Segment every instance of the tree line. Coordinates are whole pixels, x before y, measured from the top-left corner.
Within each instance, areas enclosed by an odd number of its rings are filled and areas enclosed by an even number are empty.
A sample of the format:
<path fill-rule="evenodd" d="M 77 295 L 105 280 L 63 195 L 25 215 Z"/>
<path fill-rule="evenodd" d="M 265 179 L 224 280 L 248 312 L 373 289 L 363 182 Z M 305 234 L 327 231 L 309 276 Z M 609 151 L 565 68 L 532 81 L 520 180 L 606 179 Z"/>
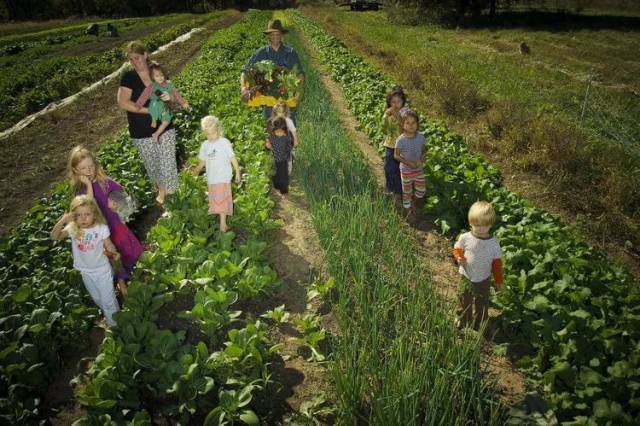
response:
<path fill-rule="evenodd" d="M 233 8 L 244 10 L 251 8 L 280 8 L 292 6 L 294 0 L 1 0 L 0 5 L 0 17 L 6 20 L 39 20 L 65 18 L 71 16 L 97 16 L 114 17 L 147 16 L 171 13 L 189 12 L 194 13 L 201 13 L 216 9 Z"/>

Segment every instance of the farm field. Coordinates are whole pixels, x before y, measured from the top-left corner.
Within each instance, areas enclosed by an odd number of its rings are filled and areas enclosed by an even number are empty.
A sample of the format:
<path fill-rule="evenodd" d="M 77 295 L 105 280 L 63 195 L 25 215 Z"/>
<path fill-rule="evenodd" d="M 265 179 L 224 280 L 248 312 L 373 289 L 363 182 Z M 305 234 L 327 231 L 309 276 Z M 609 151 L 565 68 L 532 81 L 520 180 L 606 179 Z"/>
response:
<path fill-rule="evenodd" d="M 255 424 L 488 425 L 519 424 L 632 425 L 640 415 L 639 361 L 640 287 L 629 270 L 590 243 L 582 231 L 512 190 L 495 157 L 479 154 L 462 119 L 448 123 L 436 118 L 437 100 L 399 79 L 385 59 L 377 63 L 363 33 L 360 48 L 350 46 L 340 12 L 307 8 L 296 10 L 208 14 L 204 32 L 160 57 L 192 109 L 176 113 L 179 190 L 168 198 L 162 215 L 154 205 L 154 188 L 120 118 L 103 125 L 98 116 L 122 116 L 113 103 L 116 82 L 55 116 L 43 118 L 4 143 L 5 156 L 18 161 L 32 134 L 55 135 L 58 127 L 71 134 L 65 144 L 43 145 L 51 170 L 33 169 L 21 185 L 44 197 L 25 213 L 27 200 L 7 211 L 17 218 L 0 242 L 0 307 L 0 424 L 149 425 L 176 424 Z M 48 232 L 70 203 L 70 189 L 61 171 L 69 149 L 88 135 L 106 172 L 138 199 L 140 208 L 133 228 L 145 245 L 117 319 L 118 325 L 96 334 L 95 325 L 100 316 L 73 267 L 69 242 L 52 242 Z M 304 96 L 297 110 L 300 143 L 295 152 L 291 192 L 284 197 L 271 190 L 272 157 L 264 147 L 265 125 L 261 111 L 238 102 L 239 69 L 256 49 L 265 45 L 264 28 L 275 17 L 289 30 L 284 42 L 296 49 L 305 72 Z M 455 327 L 459 275 L 448 257 L 456 235 L 468 229 L 467 209 L 477 199 L 491 200 L 499 216 L 494 230 L 504 250 L 505 288 L 492 296 L 491 317 L 483 332 Z M 427 196 L 416 220 L 409 221 L 379 186 L 384 96 L 398 80 L 408 88 L 410 105 L 424 118 L 419 127 L 427 139 L 425 169 Z M 208 210 L 206 178 L 190 174 L 201 142 L 200 119 L 209 113 L 220 117 L 242 168 L 242 182 L 233 184 L 234 213 L 230 218 L 231 232 L 221 232 Z M 79 348 L 87 356 L 74 366 L 69 365 L 69 348 Z M 89 105 L 97 110 L 80 124 L 71 116 Z M 10 180 L 3 178 L 2 198 L 11 201 Z M 54 183 L 48 193 L 39 181 Z M 361 14 L 365 20 L 380 19 L 374 14 Z M 53 399 L 55 392 L 74 396 Z M 83 348 L 98 337 L 102 343 Z M 6 167 L 6 178 L 17 169 Z"/>
<path fill-rule="evenodd" d="M 41 117 L 22 130 L 13 134 L 0 143 L 0 209 L 5 219 L 0 227 L 0 235 L 4 235 L 19 223 L 23 214 L 42 197 L 51 194 L 52 183 L 62 180 L 65 173 L 66 159 L 60 152 L 70 150 L 74 145 L 83 144 L 92 148 L 98 147 L 126 124 L 125 116 L 120 115 L 113 99 L 117 90 L 118 80 L 114 80 L 78 99 L 73 103 Z M 214 31 L 232 24 L 242 17 L 239 12 L 226 12 L 218 19 L 213 19 L 203 24 L 205 30 L 194 34 L 188 41 L 177 45 L 152 57 L 165 65 L 171 74 L 176 73 L 197 54 L 201 46 Z M 37 162 L 31 161 L 35 154 L 43 160 Z M 17 169 L 23 170 L 19 175 L 12 172 Z M 42 135 L 49 136 L 43 139 Z"/>
<path fill-rule="evenodd" d="M 94 82 L 116 70 L 123 62 L 122 48 L 128 40 L 141 39 L 153 50 L 211 19 L 224 16 L 225 13 L 216 12 L 208 15 L 185 15 L 169 16 L 165 19 L 149 18 L 128 20 L 121 23 L 122 35 L 117 38 L 86 36 L 82 27 L 75 26 L 70 29 L 56 30 L 48 30 L 44 34 L 22 35 L 18 38 L 0 39 L 0 51 L 4 53 L 0 58 L 0 67 L 2 74 L 0 81 L 0 130 L 5 130 L 26 116 L 43 108 L 51 102 L 59 100 L 75 93 L 87 85 Z M 104 35 L 106 23 L 100 28 Z"/>
<path fill-rule="evenodd" d="M 570 221 L 583 225 L 596 244 L 606 247 L 615 255 L 624 257 L 637 269 L 639 210 L 636 175 L 640 169 L 639 124 L 640 62 L 634 52 L 640 47 L 639 16 L 617 19 L 610 17 L 573 24 L 520 24 L 515 17 L 509 25 L 447 29 L 427 25 L 409 26 L 389 22 L 384 13 L 357 13 L 329 8 L 307 8 L 303 11 L 369 61 L 389 73 L 411 93 L 412 101 L 431 117 L 444 119 L 464 134 L 468 144 L 498 166 L 510 188 Z M 530 55 L 522 55 L 517 47 L 524 41 L 530 46 Z"/>

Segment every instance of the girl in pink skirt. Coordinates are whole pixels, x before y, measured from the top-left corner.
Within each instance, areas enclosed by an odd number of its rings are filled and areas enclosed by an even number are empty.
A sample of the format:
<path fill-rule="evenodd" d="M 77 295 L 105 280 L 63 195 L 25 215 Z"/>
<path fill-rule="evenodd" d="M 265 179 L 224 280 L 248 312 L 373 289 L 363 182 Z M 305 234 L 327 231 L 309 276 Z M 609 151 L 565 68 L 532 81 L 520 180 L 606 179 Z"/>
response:
<path fill-rule="evenodd" d="M 199 163 L 193 170 L 193 175 L 197 177 L 205 166 L 208 184 L 209 214 L 218 214 L 220 218 L 220 231 L 227 232 L 226 216 L 233 214 L 233 202 L 231 189 L 232 165 L 235 172 L 235 182 L 240 184 L 241 178 L 239 165 L 229 140 L 225 138 L 222 125 L 217 117 L 207 116 L 201 120 L 201 128 L 208 139 L 201 145 L 198 157 Z"/>

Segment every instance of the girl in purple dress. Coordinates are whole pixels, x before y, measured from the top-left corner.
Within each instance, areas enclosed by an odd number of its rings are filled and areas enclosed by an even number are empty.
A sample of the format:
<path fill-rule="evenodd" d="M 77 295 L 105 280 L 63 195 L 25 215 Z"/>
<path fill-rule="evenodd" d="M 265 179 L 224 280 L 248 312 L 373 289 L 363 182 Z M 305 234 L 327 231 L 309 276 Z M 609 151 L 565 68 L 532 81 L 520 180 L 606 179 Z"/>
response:
<path fill-rule="evenodd" d="M 121 220 L 117 212 L 109 208 L 109 194 L 114 191 L 123 191 L 122 186 L 107 176 L 97 162 L 94 153 L 81 146 L 77 146 L 71 152 L 68 167 L 68 172 L 72 190 L 76 194 L 85 194 L 94 198 L 106 220 L 112 235 L 113 242 L 121 256 L 122 268 L 116 272 L 118 287 L 123 296 L 127 293 L 126 282 L 129 278 L 136 263 L 143 250 L 141 243 L 131 231 Z"/>

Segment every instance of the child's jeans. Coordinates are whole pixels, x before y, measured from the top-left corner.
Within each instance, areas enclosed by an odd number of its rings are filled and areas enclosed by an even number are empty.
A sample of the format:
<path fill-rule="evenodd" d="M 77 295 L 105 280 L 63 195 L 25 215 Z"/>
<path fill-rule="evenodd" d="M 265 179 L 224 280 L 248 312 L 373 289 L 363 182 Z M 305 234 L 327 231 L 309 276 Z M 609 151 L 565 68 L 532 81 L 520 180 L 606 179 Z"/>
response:
<path fill-rule="evenodd" d="M 399 163 L 394 157 L 394 148 L 385 147 L 384 168 L 386 183 L 386 191 L 391 193 L 402 194 L 402 183 L 400 173 Z"/>
<path fill-rule="evenodd" d="M 402 185 L 402 197 L 403 207 L 407 209 L 411 207 L 412 201 L 412 197 L 420 198 L 424 197 L 426 188 L 425 185 L 425 177 L 423 169 L 419 167 L 419 169 L 400 170 Z"/>
<path fill-rule="evenodd" d="M 461 311 L 460 317 L 462 325 L 467 326 L 473 319 L 476 330 L 480 326 L 481 322 L 487 319 L 490 300 L 490 291 L 491 277 L 479 282 L 473 282 L 462 276 L 462 292 L 460 297 Z"/>

